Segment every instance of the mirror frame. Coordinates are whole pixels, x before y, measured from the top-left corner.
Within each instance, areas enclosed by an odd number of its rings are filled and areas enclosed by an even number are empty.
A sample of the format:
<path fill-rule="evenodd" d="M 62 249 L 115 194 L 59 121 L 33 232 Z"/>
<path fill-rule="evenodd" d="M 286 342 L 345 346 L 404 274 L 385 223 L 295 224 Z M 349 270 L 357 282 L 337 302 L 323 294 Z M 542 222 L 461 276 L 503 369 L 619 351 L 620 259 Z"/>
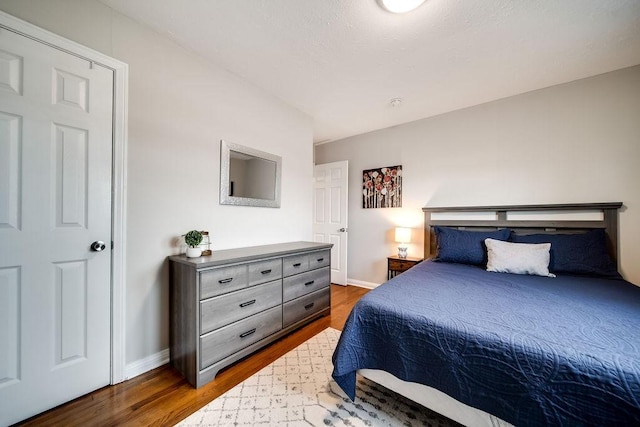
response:
<path fill-rule="evenodd" d="M 221 139 L 220 152 L 220 204 L 227 205 L 262 207 L 279 208 L 281 197 L 281 179 L 282 157 L 248 147 L 222 140 Z M 251 156 L 276 162 L 275 183 L 275 195 L 274 199 L 264 199 L 230 196 L 230 155 L 231 151 L 237 152 Z"/>

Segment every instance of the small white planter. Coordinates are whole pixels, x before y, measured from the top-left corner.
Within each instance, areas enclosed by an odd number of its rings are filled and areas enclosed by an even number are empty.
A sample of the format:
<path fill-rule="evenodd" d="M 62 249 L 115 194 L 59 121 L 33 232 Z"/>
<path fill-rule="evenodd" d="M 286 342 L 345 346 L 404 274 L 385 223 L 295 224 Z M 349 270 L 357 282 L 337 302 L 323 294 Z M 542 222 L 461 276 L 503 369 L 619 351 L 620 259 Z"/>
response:
<path fill-rule="evenodd" d="M 201 248 L 197 247 L 196 248 L 188 247 L 187 246 L 186 255 L 189 258 L 193 258 L 200 257 L 202 252 Z"/>

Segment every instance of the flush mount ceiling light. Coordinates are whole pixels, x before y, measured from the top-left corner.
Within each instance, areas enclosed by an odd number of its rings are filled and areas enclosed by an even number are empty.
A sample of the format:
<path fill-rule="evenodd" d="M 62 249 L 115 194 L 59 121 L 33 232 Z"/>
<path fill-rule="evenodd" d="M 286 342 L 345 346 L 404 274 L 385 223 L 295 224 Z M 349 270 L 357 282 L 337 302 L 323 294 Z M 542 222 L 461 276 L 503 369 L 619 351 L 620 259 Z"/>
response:
<path fill-rule="evenodd" d="M 413 10 L 419 7 L 426 0 L 377 0 L 378 4 L 384 9 L 390 12 L 395 13 L 405 13 Z"/>
<path fill-rule="evenodd" d="M 399 107 L 402 103 L 402 99 L 400 98 L 392 98 L 390 102 L 391 107 Z"/>

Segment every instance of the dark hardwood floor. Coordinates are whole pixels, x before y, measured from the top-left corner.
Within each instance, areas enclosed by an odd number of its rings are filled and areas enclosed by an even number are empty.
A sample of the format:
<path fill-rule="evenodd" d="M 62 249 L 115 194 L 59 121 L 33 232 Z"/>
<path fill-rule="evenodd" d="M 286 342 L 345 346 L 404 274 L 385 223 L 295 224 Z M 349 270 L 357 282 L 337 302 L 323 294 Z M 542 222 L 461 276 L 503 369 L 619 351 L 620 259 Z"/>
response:
<path fill-rule="evenodd" d="M 105 387 L 25 421 L 19 425 L 60 426 L 172 426 L 299 345 L 329 327 L 342 330 L 347 317 L 356 301 L 369 291 L 367 289 L 351 286 L 331 285 L 331 315 L 323 317 L 288 335 L 220 372 L 214 381 L 198 389 L 191 387 L 177 371 L 167 365 L 158 368 L 120 384 Z"/>

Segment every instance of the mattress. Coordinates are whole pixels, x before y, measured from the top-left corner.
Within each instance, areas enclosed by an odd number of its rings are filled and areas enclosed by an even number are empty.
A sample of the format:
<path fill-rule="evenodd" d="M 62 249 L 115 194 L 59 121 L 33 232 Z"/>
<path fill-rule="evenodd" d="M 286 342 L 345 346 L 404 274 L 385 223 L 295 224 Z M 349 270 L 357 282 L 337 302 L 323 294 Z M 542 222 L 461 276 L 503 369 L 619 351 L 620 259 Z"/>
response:
<path fill-rule="evenodd" d="M 469 406 L 479 409 L 516 425 L 640 425 L 640 288 L 621 280 L 566 275 L 553 278 L 488 272 L 476 266 L 426 261 L 368 293 L 353 307 L 334 354 L 334 379 L 353 400 L 355 392 L 355 377 L 357 369 L 378 369 L 386 371 L 400 379 L 430 386 Z"/>

